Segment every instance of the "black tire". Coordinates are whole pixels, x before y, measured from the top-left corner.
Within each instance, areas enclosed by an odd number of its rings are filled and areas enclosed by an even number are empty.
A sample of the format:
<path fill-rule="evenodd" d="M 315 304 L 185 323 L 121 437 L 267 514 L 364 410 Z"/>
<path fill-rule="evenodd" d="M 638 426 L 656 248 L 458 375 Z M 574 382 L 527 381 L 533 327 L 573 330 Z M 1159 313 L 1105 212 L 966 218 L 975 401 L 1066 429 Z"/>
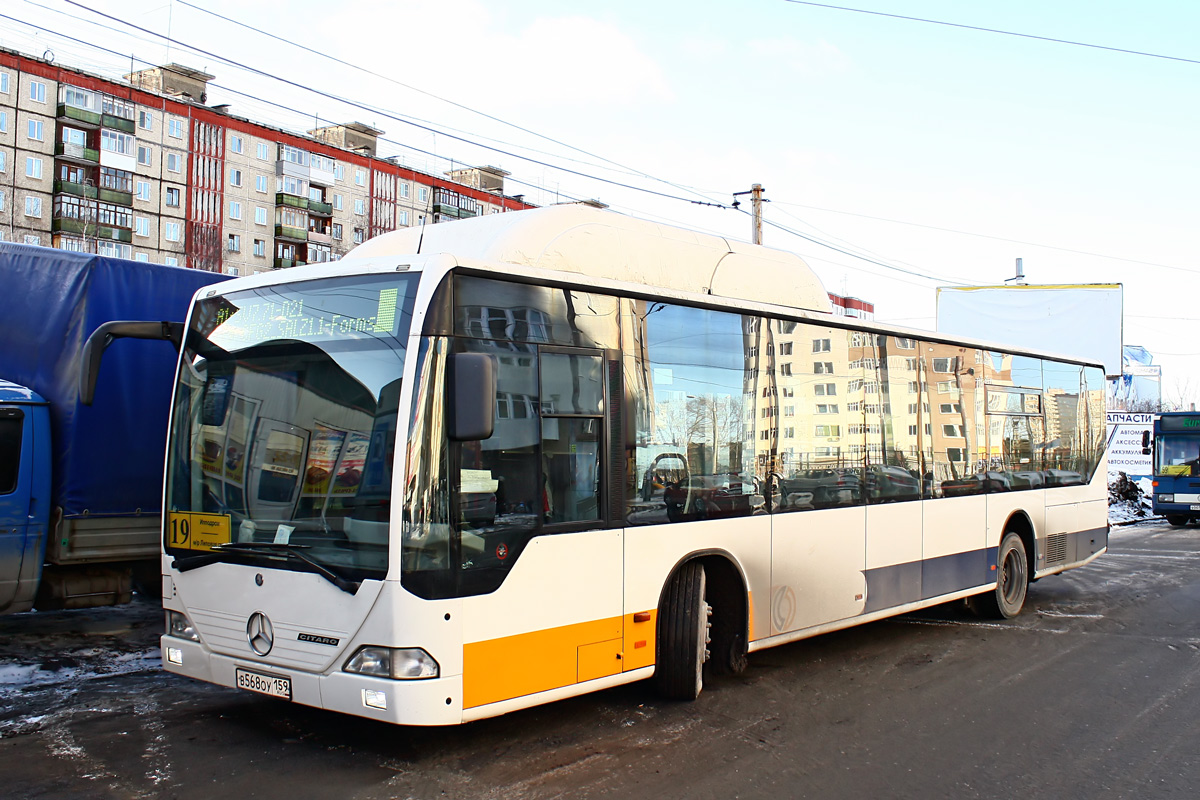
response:
<path fill-rule="evenodd" d="M 657 645 L 655 679 L 658 691 L 666 698 L 676 700 L 695 700 L 700 694 L 703 683 L 703 668 L 708 656 L 709 607 L 705 599 L 706 581 L 703 565 L 696 560 L 683 565 L 673 577 L 666 590 L 658 617 Z"/>
<path fill-rule="evenodd" d="M 1017 533 L 1010 531 L 1003 536 L 997 555 L 996 585 L 991 591 L 968 598 L 968 605 L 977 616 L 995 619 L 1009 619 L 1018 615 L 1024 604 L 1029 583 L 1028 560 L 1023 540 Z"/>
<path fill-rule="evenodd" d="M 1188 517 L 1180 515 L 1167 515 L 1166 518 L 1170 525 L 1176 527 L 1183 527 L 1188 523 L 1189 519 Z"/>

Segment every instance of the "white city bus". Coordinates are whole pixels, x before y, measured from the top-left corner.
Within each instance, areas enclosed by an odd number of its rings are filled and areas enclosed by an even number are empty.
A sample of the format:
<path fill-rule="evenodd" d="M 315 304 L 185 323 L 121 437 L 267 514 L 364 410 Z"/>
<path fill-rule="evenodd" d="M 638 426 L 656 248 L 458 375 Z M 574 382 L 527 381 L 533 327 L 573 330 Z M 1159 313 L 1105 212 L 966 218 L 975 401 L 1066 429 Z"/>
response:
<path fill-rule="evenodd" d="M 188 319 L 172 415 L 164 505 L 164 664 L 172 672 L 318 707 L 401 724 L 438 725 L 468 721 L 650 677 L 668 698 L 694 699 L 709 675 L 741 671 L 751 651 L 953 600 L 966 600 L 981 613 L 1010 618 L 1022 609 L 1028 582 L 1086 563 L 1107 548 L 1103 371 L 1101 366 L 834 316 L 818 278 L 792 254 L 570 205 L 479 218 L 380 235 L 339 261 L 234 280 L 201 290 Z"/>

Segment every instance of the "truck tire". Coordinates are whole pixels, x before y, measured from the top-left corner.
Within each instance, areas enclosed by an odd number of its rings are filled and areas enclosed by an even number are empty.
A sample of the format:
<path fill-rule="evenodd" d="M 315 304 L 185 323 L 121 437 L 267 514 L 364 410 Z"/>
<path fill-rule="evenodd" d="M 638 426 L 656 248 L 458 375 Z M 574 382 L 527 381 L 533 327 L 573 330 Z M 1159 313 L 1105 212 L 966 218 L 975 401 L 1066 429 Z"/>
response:
<path fill-rule="evenodd" d="M 709 607 L 705 599 L 706 583 L 704 567 L 699 561 L 692 561 L 681 566 L 668 584 L 658 616 L 657 646 L 655 679 L 658 690 L 665 698 L 677 700 L 695 700 L 700 694 L 703 683 L 703 668 L 708 656 Z"/>
<path fill-rule="evenodd" d="M 975 614 L 982 617 L 996 619 L 1008 619 L 1019 615 L 1025 601 L 1029 580 L 1027 555 L 1023 541 L 1015 531 L 1007 531 L 1002 539 L 997 555 L 996 583 L 993 589 L 983 594 L 973 596 L 968 599 L 968 605 Z"/>

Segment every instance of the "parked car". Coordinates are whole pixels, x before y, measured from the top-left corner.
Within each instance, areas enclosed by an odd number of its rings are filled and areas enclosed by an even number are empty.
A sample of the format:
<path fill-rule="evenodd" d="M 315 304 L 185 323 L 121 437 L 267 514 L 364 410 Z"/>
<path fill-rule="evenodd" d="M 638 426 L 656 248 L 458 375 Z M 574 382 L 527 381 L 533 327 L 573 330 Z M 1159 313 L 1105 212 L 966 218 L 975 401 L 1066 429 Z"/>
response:
<path fill-rule="evenodd" d="M 734 473 L 725 473 L 710 475 L 693 475 L 664 487 L 663 497 L 669 519 L 673 522 L 749 515 L 763 510 L 763 497 L 758 491 L 758 481 L 752 477 Z"/>

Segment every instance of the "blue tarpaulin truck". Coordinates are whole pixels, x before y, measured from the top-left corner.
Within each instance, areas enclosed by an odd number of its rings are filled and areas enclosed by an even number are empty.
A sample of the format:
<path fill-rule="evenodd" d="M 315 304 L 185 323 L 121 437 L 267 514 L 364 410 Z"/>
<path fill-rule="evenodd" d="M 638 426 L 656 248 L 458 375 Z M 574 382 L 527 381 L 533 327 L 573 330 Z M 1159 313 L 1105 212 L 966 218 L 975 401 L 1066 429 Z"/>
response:
<path fill-rule="evenodd" d="M 182 321 L 197 289 L 225 278 L 219 274 L 22 245 L 0 244 L 0 286 L 6 302 L 0 317 L 0 615 L 38 609 L 76 608 L 129 602 L 134 581 L 141 581 L 151 591 L 161 587 L 159 558 L 162 481 L 167 421 L 178 352 L 166 341 L 119 341 L 108 350 L 90 407 L 79 402 L 83 344 L 100 325 L 118 320 Z"/>

